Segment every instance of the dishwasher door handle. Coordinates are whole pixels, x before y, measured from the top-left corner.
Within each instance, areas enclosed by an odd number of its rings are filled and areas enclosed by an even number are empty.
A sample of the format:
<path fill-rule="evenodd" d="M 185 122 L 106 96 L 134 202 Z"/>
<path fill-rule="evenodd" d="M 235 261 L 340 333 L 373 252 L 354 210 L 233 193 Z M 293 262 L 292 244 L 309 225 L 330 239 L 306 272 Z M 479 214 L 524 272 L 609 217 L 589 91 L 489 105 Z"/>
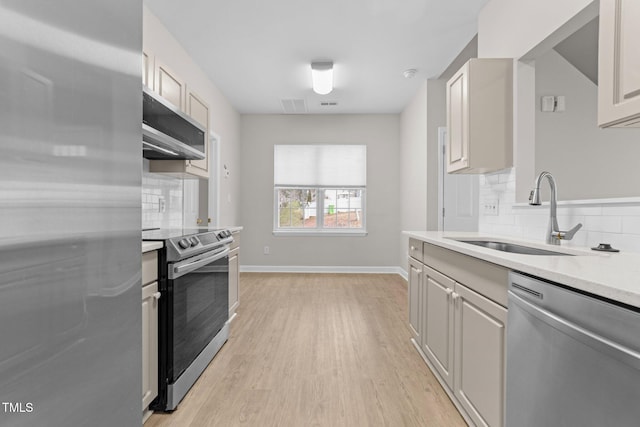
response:
<path fill-rule="evenodd" d="M 607 354 L 613 358 L 636 368 L 640 371 L 640 353 L 600 335 L 584 328 L 553 313 L 527 301 L 511 291 L 508 291 L 509 301 L 514 303 L 524 310 L 528 313 L 558 330 L 599 351 Z"/>

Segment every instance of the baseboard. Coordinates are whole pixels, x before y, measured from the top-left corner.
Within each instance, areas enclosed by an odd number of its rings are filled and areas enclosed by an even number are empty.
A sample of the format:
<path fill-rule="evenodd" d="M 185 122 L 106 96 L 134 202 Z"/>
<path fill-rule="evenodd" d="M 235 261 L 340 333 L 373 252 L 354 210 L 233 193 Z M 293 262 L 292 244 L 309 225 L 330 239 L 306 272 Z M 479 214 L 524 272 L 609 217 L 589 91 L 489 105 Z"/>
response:
<path fill-rule="evenodd" d="M 396 267 L 390 266 L 386 267 L 364 266 L 277 266 L 255 265 L 240 265 L 240 272 L 258 272 L 281 273 L 359 273 L 382 274 L 398 274 L 407 280 L 407 273 L 400 267 Z"/>

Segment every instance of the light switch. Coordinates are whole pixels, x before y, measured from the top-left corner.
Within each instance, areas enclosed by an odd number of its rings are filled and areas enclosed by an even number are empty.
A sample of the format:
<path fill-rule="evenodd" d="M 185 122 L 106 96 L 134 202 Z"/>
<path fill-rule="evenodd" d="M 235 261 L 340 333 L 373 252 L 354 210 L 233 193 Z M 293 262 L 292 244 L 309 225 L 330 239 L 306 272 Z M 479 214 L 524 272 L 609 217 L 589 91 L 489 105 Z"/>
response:
<path fill-rule="evenodd" d="M 544 112 L 553 112 L 555 109 L 555 97 L 553 96 L 542 96 L 541 99 L 541 111 Z"/>
<path fill-rule="evenodd" d="M 565 96 L 541 96 L 541 112 L 564 112 L 566 108 L 565 100 Z"/>

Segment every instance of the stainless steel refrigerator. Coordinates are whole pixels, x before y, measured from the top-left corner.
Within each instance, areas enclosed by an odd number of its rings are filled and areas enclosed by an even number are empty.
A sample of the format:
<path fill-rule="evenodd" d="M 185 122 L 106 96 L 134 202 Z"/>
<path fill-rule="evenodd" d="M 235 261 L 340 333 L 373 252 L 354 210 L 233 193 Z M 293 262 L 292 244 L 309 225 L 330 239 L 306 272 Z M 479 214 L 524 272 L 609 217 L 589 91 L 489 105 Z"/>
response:
<path fill-rule="evenodd" d="M 138 0 L 0 0 L 0 426 L 19 426 L 136 426 L 141 424 L 141 230 L 141 78 L 142 2 Z"/>

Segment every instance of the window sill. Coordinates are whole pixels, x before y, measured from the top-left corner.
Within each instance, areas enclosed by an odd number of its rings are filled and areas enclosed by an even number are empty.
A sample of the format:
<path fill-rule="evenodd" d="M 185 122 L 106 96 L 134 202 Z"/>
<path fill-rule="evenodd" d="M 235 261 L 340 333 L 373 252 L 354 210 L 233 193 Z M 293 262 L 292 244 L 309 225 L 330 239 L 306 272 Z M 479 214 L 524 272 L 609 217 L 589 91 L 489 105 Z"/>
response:
<path fill-rule="evenodd" d="M 273 236 L 293 236 L 300 237 L 298 236 L 313 237 L 364 237 L 368 235 L 367 231 L 360 230 L 356 231 L 322 231 L 312 230 L 314 231 L 296 230 L 287 231 L 281 230 L 273 230 Z"/>

